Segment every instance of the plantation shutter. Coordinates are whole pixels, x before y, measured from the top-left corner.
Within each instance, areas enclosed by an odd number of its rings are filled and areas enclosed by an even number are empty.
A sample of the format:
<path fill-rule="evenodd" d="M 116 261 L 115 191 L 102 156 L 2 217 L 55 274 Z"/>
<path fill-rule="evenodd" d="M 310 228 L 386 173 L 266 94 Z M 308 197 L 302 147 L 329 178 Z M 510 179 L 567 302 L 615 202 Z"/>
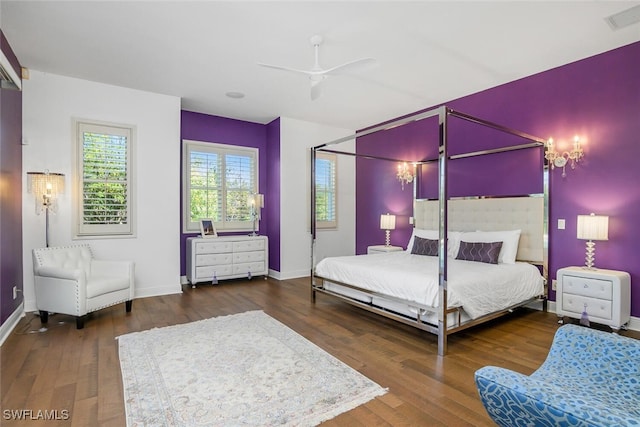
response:
<path fill-rule="evenodd" d="M 183 154 L 185 161 L 184 169 L 190 172 L 184 177 L 185 209 L 188 219 L 185 223 L 185 232 L 198 231 L 200 219 L 213 219 L 217 230 L 236 231 L 251 230 L 253 225 L 248 199 L 250 195 L 258 192 L 258 169 L 257 164 L 258 150 L 254 148 L 249 148 L 213 143 L 207 143 L 184 140 L 183 145 Z"/>
<path fill-rule="evenodd" d="M 190 188 L 190 221 L 196 222 L 202 218 L 207 218 L 217 222 L 221 219 L 220 214 L 222 210 L 222 179 L 220 172 L 222 169 L 222 158 L 216 153 L 212 153 L 200 151 L 191 151 L 190 156 L 190 172 L 189 176 Z"/>
<path fill-rule="evenodd" d="M 77 234 L 81 236 L 94 235 L 122 235 L 133 234 L 131 200 L 131 144 L 132 128 L 91 123 L 77 122 L 78 136 L 78 172 L 79 184 L 78 225 Z"/>
<path fill-rule="evenodd" d="M 336 166 L 337 158 L 334 154 L 324 153 L 317 153 L 316 160 L 316 215 L 317 227 L 322 228 L 333 228 L 337 227 L 337 188 Z"/>

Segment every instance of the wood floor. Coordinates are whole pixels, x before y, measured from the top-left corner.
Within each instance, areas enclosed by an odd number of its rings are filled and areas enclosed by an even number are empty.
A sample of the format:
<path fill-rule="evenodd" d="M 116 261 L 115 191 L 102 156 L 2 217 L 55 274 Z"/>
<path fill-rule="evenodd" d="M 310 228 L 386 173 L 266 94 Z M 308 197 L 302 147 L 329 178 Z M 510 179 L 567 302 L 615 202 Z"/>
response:
<path fill-rule="evenodd" d="M 34 425 L 61 426 L 125 426 L 122 385 L 116 337 L 126 333 L 252 310 L 260 309 L 389 390 L 387 394 L 322 424 L 328 426 L 492 426 L 478 398 L 473 379 L 474 372 L 484 365 L 499 365 L 527 374 L 534 371 L 544 360 L 558 325 L 556 315 L 527 309 L 520 310 L 509 316 L 450 337 L 448 355 L 443 358 L 437 356 L 437 340 L 435 336 L 369 313 L 320 294 L 315 305 L 309 302 L 308 278 L 283 281 L 256 278 L 252 280 L 228 281 L 216 286 L 202 285 L 195 289 L 185 286 L 182 294 L 134 300 L 132 313 L 125 314 L 124 304 L 99 311 L 88 318 L 84 330 L 76 330 L 73 318 L 63 315 L 50 315 L 48 330 L 40 332 L 40 320 L 29 312 L 0 349 L 2 409 L 0 424 L 4 426 Z M 7 420 L 7 410 L 57 411 L 60 419 L 68 412 L 68 419 L 48 422 Z M 638 337 L 638 333 L 624 332 Z"/>

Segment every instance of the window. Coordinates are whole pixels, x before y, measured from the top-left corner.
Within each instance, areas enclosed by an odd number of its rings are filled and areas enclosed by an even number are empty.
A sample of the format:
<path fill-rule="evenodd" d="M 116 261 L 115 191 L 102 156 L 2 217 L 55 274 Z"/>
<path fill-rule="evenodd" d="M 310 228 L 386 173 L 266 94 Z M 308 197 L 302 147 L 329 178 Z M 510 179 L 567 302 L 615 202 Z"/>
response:
<path fill-rule="evenodd" d="M 250 195 L 258 192 L 258 149 L 211 143 L 183 140 L 183 156 L 184 232 L 199 232 L 199 219 L 208 218 L 213 220 L 217 229 L 227 231 L 244 231 L 253 229 L 253 221 L 248 200 Z"/>
<path fill-rule="evenodd" d="M 75 173 L 77 193 L 75 212 L 77 228 L 76 232 L 77 236 L 112 236 L 123 235 L 128 236 L 133 234 L 132 183 L 132 160 L 133 140 L 135 128 L 131 126 L 84 121 L 75 121 L 76 137 L 76 169 Z"/>
<path fill-rule="evenodd" d="M 316 187 L 316 226 L 319 228 L 337 228 L 337 184 L 336 173 L 337 155 L 329 153 L 317 152 L 316 155 L 315 183 Z"/>

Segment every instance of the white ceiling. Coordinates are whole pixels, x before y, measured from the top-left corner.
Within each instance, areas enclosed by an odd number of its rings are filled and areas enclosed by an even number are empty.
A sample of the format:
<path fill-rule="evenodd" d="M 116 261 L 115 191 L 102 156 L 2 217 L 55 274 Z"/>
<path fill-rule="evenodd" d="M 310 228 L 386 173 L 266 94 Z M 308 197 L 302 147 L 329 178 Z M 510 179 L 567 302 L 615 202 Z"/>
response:
<path fill-rule="evenodd" d="M 637 5 L 639 1 L 570 1 L 412 2 L 394 1 L 318 2 L 124 1 L 1 1 L 0 26 L 23 66 L 30 69 L 181 97 L 183 109 L 266 124 L 280 115 L 354 130 L 403 115 L 635 42 L 640 40 L 640 23 L 613 32 L 603 18 Z M 311 102 L 307 77 L 258 66 L 258 62 L 308 69 L 313 65 L 313 50 L 309 40 L 313 34 L 322 34 L 321 65 L 326 68 L 364 57 L 377 58 L 379 66 L 356 74 L 333 76 L 323 83 L 323 95 Z M 231 99 L 224 94 L 231 91 L 246 93 L 243 99 Z"/>

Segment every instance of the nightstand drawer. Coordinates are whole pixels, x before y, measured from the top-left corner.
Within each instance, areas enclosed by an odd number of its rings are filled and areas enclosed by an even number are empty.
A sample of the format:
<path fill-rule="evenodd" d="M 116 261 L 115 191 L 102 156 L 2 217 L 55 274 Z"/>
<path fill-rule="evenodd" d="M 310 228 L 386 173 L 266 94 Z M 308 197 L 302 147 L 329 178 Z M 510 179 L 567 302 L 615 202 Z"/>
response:
<path fill-rule="evenodd" d="M 570 294 L 606 300 L 612 300 L 612 292 L 613 286 L 612 281 L 590 278 L 565 275 L 562 280 L 563 292 Z"/>
<path fill-rule="evenodd" d="M 562 310 L 565 312 L 575 313 L 575 317 L 580 317 L 582 312 L 585 311 L 585 303 L 586 305 L 586 311 L 590 317 L 596 317 L 602 319 L 612 319 L 612 301 L 593 298 L 565 293 L 562 300 Z"/>

